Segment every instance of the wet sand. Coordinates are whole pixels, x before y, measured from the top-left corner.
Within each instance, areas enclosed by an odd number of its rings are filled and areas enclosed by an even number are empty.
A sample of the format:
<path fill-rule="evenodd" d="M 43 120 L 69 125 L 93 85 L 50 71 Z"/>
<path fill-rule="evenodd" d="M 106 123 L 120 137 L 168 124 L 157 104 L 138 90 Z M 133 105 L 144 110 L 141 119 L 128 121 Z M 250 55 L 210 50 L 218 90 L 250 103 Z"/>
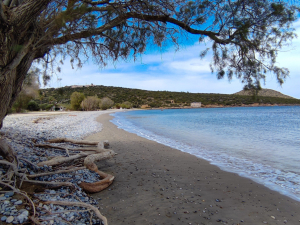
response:
<path fill-rule="evenodd" d="M 223 171 L 206 161 L 197 157 L 146 139 L 119 129 L 109 121 L 112 117 L 105 113 L 98 118 L 98 122 L 103 123 L 103 130 L 99 133 L 89 136 L 86 140 L 108 140 L 111 147 L 117 154 L 114 158 L 98 163 L 99 169 L 112 174 L 116 177 L 114 183 L 107 189 L 91 196 L 97 199 L 101 199 L 99 206 L 101 213 L 108 218 L 109 224 L 114 225 L 142 225 L 201 224 L 205 225 L 214 224 L 228 224 L 232 225 L 243 224 L 255 225 L 260 224 L 283 224 L 300 225 L 300 203 L 267 188 L 249 179 L 241 177 L 236 174 Z"/>

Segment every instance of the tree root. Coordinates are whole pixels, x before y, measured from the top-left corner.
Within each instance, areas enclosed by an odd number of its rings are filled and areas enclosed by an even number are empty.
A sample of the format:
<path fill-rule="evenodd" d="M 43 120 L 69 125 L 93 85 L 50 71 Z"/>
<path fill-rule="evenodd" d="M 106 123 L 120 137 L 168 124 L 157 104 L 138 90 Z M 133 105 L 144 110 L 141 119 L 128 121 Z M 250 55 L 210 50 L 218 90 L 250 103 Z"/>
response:
<path fill-rule="evenodd" d="M 18 189 L 12 186 L 1 181 L 0 180 L 0 184 L 4 185 L 10 188 L 15 192 L 22 195 L 23 196 L 29 201 L 32 206 L 33 212 L 33 217 L 35 216 L 36 212 L 36 210 L 34 204 L 31 199 L 27 196 L 27 194 L 22 192 Z"/>
<path fill-rule="evenodd" d="M 70 142 L 74 144 L 85 145 L 92 145 L 97 147 L 95 148 L 72 148 L 70 149 L 66 147 L 56 146 L 49 144 L 36 144 L 35 147 L 48 148 L 54 148 L 66 151 L 68 157 L 60 156 L 55 157 L 47 161 L 41 162 L 36 165 L 25 159 L 20 157 L 19 159 L 37 168 L 45 165 L 52 166 L 57 169 L 57 166 L 61 166 L 67 164 L 73 164 L 71 168 L 48 172 L 30 175 L 27 175 L 18 168 L 18 159 L 10 146 L 6 142 L 4 139 L 0 139 L 0 154 L 6 160 L 0 160 L 0 164 L 3 164 L 9 166 L 9 168 L 5 175 L 1 177 L 0 184 L 10 188 L 15 192 L 25 196 L 31 204 L 33 209 L 33 216 L 29 217 L 34 224 L 40 224 L 39 219 L 35 217 L 36 213 L 35 206 L 31 199 L 27 196 L 26 192 L 21 191 L 15 187 L 17 184 L 25 190 L 36 192 L 32 189 L 38 188 L 35 190 L 43 190 L 47 188 L 54 189 L 64 186 L 72 188 L 73 190 L 77 188 L 72 182 L 49 182 L 33 180 L 29 180 L 29 178 L 33 178 L 77 171 L 77 170 L 88 169 L 98 174 L 101 180 L 97 182 L 91 183 L 82 182 L 79 186 L 85 191 L 93 193 L 101 191 L 111 185 L 114 179 L 114 176 L 98 170 L 98 168 L 95 162 L 113 157 L 115 155 L 114 151 L 105 149 L 109 147 L 108 141 L 95 142 L 89 141 L 79 141 L 71 139 L 62 138 L 58 138 L 47 141 L 50 143 Z M 105 225 L 107 225 L 107 219 L 100 212 L 97 208 L 89 204 L 78 202 L 70 202 L 50 201 L 45 203 L 51 203 L 61 205 L 67 205 L 84 207 L 89 210 L 93 210 L 97 217 L 103 221 Z M 72 151 L 76 154 L 74 156 L 68 153 Z M 79 163 L 78 167 L 74 167 L 75 162 Z M 74 152 L 79 150 L 79 154 Z M 84 167 L 81 165 L 83 161 Z"/>
<path fill-rule="evenodd" d="M 89 204 L 84 203 L 80 202 L 72 202 L 56 201 L 48 201 L 44 203 L 47 204 L 53 204 L 57 205 L 72 206 L 77 206 L 87 208 L 93 210 L 97 217 L 103 221 L 104 225 L 108 225 L 107 218 L 103 216 L 97 208 Z"/>

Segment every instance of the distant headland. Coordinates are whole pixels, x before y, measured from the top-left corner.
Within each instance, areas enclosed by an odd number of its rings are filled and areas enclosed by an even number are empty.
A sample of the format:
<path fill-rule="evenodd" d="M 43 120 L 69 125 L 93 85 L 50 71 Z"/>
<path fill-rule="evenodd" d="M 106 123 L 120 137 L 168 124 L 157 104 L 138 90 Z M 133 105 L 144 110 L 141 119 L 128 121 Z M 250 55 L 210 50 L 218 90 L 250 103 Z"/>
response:
<path fill-rule="evenodd" d="M 90 84 L 92 85 L 77 85 L 55 88 L 41 89 L 39 93 L 41 97 L 38 103 L 40 104 L 52 102 L 56 104 L 65 106 L 70 104 L 70 97 L 73 92 L 80 92 L 86 96 L 96 96 L 99 98 L 107 97 L 114 101 L 115 104 L 124 102 L 126 101 L 131 103 L 134 108 L 190 108 L 193 103 L 201 103 L 201 107 L 227 107 L 250 106 L 254 106 L 289 105 L 300 105 L 300 100 L 270 89 L 262 89 L 256 94 L 252 94 L 255 92 L 247 91 L 242 91 L 232 94 L 199 93 L 180 92 L 162 91 L 152 91 L 119 87 L 96 85 Z"/>

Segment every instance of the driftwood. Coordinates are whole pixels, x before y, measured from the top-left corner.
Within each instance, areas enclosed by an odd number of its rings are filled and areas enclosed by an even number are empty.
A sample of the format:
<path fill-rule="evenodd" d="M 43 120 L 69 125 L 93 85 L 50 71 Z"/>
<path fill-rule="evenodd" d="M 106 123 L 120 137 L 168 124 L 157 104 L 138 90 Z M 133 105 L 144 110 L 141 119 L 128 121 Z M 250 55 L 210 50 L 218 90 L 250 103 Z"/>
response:
<path fill-rule="evenodd" d="M 115 154 L 113 150 L 108 150 L 109 146 L 108 141 L 93 142 L 91 141 L 79 141 L 71 139 L 61 138 L 48 140 L 49 143 L 56 143 L 69 142 L 75 144 L 96 146 L 89 148 L 88 147 L 82 148 L 70 148 L 48 144 L 35 144 L 36 147 L 47 148 L 51 148 L 65 150 L 68 156 L 69 157 L 59 156 L 55 157 L 47 161 L 41 162 L 36 165 L 29 161 L 23 158 L 18 158 L 37 168 L 45 165 L 50 166 L 56 166 L 67 163 L 73 167 L 65 169 L 30 175 L 25 174 L 25 172 L 18 168 L 18 159 L 13 150 L 4 139 L 0 139 L 0 155 L 3 156 L 4 160 L 0 160 L 0 164 L 10 166 L 5 176 L 1 176 L 0 184 L 12 189 L 15 192 L 24 195 L 32 205 L 33 209 L 33 216 L 29 217 L 34 224 L 40 224 L 38 219 L 35 216 L 36 212 L 35 207 L 31 199 L 27 196 L 26 192 L 21 191 L 15 187 L 18 184 L 22 190 L 26 190 L 30 192 L 36 192 L 32 189 L 43 190 L 46 188 L 58 188 L 64 186 L 74 189 L 77 187 L 73 183 L 69 182 L 65 182 L 51 181 L 51 182 L 32 180 L 28 180 L 33 178 L 77 171 L 77 170 L 88 169 L 98 174 L 101 180 L 97 182 L 91 183 L 82 182 L 78 185 L 86 191 L 93 193 L 101 191 L 111 185 L 114 179 L 114 176 L 98 170 L 98 168 L 95 162 L 107 159 L 113 157 Z M 89 204 L 78 202 L 47 202 L 50 203 L 64 205 L 81 206 L 94 211 L 97 217 L 102 220 L 105 225 L 108 225 L 107 220 L 100 212 L 97 208 Z M 80 167 L 74 167 L 75 162 L 80 163 Z M 73 152 L 71 156 L 69 152 Z M 82 165 L 83 160 L 84 168 Z"/>
<path fill-rule="evenodd" d="M 85 191 L 93 193 L 102 191 L 103 190 L 112 184 L 113 180 L 114 180 L 114 176 L 111 175 L 98 170 L 98 168 L 95 162 L 98 161 L 108 158 L 112 157 L 115 153 L 111 150 L 108 151 L 100 154 L 94 154 L 90 155 L 85 158 L 84 163 L 85 167 L 92 171 L 96 172 L 96 173 L 103 179 L 97 182 L 91 183 L 82 182 L 79 186 L 83 188 Z"/>
<path fill-rule="evenodd" d="M 60 165 L 60 164 L 72 161 L 76 159 L 82 158 L 86 156 L 88 156 L 88 154 L 84 153 L 79 153 L 81 154 L 77 154 L 69 157 L 65 157 L 61 156 L 55 157 L 50 160 L 41 162 L 37 164 L 39 167 L 40 165 L 40 167 L 45 165 L 50 166 Z"/>
<path fill-rule="evenodd" d="M 57 139 L 52 139 L 47 141 L 47 142 L 52 143 L 56 143 L 69 142 L 75 144 L 90 145 L 98 145 L 99 142 L 93 141 L 76 140 L 72 139 L 62 138 L 55 138 Z"/>
<path fill-rule="evenodd" d="M 75 188 L 75 185 L 73 183 L 69 182 L 50 182 L 42 181 L 30 180 L 27 180 L 23 181 L 23 183 L 27 183 L 34 184 L 45 187 L 46 188 L 58 188 L 63 186 L 72 187 L 70 188 Z"/>
<path fill-rule="evenodd" d="M 92 151 L 102 153 L 100 152 L 106 151 L 105 149 L 97 147 L 97 148 L 90 149 L 86 148 L 87 149 L 83 148 L 67 148 L 53 145 L 47 144 L 35 144 L 36 147 L 47 148 L 54 148 L 62 150 L 65 150 L 68 154 L 68 151 Z"/>
<path fill-rule="evenodd" d="M 53 172 L 42 173 L 30 175 L 27 175 L 28 178 L 34 178 L 43 176 L 47 176 L 56 174 L 67 173 L 79 170 L 86 169 L 86 167 L 76 167 L 76 168 L 65 170 L 60 170 Z"/>
<path fill-rule="evenodd" d="M 56 201 L 48 201 L 44 203 L 47 204 L 61 205 L 68 206 L 75 206 L 87 208 L 93 210 L 96 216 L 103 221 L 104 225 L 108 225 L 107 218 L 103 216 L 100 212 L 95 206 L 88 204 L 80 202 L 72 202 Z"/>

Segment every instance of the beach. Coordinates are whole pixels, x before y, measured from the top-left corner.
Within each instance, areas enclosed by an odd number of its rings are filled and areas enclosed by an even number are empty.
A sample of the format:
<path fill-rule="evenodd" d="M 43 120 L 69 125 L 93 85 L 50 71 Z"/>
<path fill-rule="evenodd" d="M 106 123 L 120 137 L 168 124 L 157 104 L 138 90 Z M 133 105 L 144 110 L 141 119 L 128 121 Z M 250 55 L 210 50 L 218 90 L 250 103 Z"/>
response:
<path fill-rule="evenodd" d="M 99 170 L 115 175 L 115 181 L 109 188 L 99 193 L 90 195 L 99 201 L 99 209 L 108 219 L 109 224 L 217 224 L 300 224 L 300 213 L 299 202 L 269 189 L 249 179 L 241 177 L 236 174 L 223 171 L 206 161 L 197 157 L 146 139 L 120 129 L 109 121 L 113 117 L 107 114 L 103 114 L 96 119 L 102 124 L 102 130 L 85 138 L 87 140 L 108 140 L 111 148 L 118 154 L 113 158 L 98 163 Z"/>

